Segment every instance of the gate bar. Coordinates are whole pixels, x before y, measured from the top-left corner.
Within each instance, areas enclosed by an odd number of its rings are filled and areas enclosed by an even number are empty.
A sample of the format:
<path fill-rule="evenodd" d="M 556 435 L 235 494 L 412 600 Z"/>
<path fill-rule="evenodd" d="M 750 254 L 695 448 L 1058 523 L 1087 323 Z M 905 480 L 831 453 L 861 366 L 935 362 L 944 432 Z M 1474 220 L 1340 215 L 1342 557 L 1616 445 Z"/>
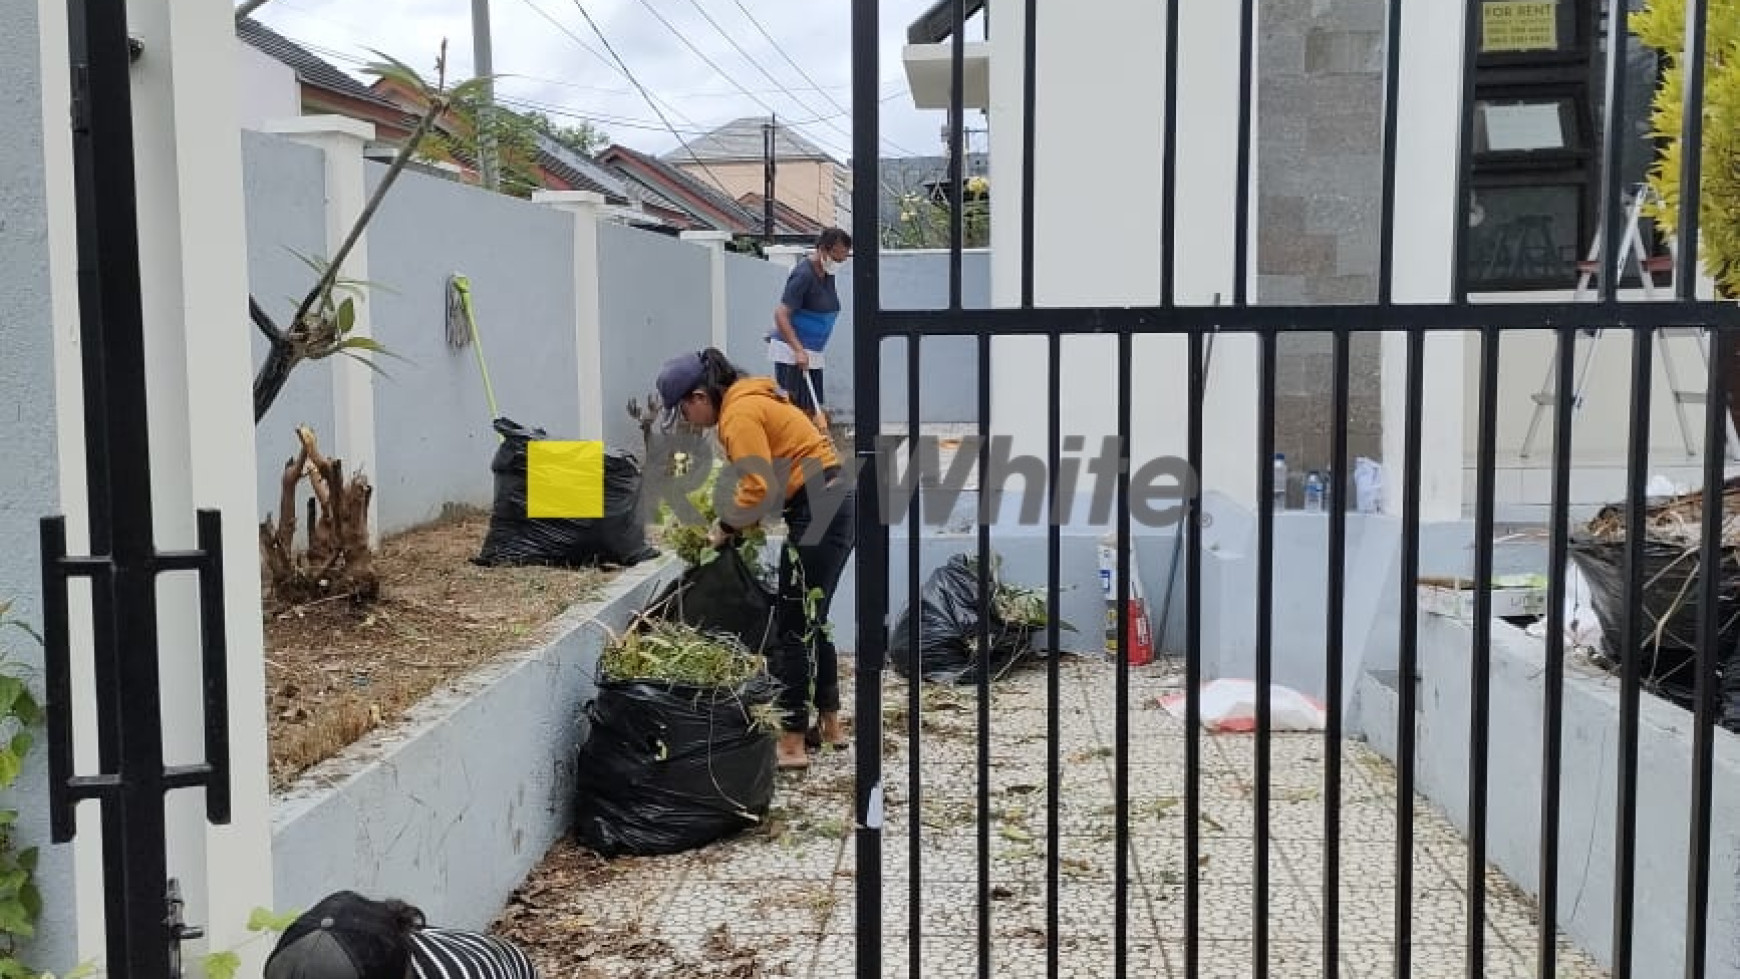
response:
<path fill-rule="evenodd" d="M 1060 498 L 1061 460 L 1061 337 L 1048 337 L 1048 409 L 1049 523 L 1047 531 L 1047 728 L 1047 804 L 1048 808 L 1047 849 L 1049 856 L 1047 868 L 1047 979 L 1058 979 L 1060 973 L 1061 821 L 1061 640 L 1058 620 L 1061 586 L 1060 506 L 1065 505 Z"/>
<path fill-rule="evenodd" d="M 1472 697 L 1469 726 L 1467 889 L 1470 903 L 1467 923 L 1468 967 L 1470 979 L 1485 979 L 1485 917 L 1488 820 L 1492 625 L 1492 579 L 1494 567 L 1494 525 L 1499 334 L 1489 326 L 1481 331 L 1478 409 L 1474 576 L 1475 583 L 1470 686 Z"/>
<path fill-rule="evenodd" d="M 1332 359 L 1333 389 L 1331 466 L 1336 478 L 1330 482 L 1326 627 L 1326 699 L 1323 879 L 1323 979 L 1339 979 L 1340 830 L 1343 710 L 1343 638 L 1346 566 L 1346 497 L 1350 387 L 1349 334 L 1342 329 L 1333 333 Z"/>
<path fill-rule="evenodd" d="M 1048 337 L 1047 420 L 1048 444 L 1047 615 L 1047 916 L 1046 979 L 1059 979 L 1061 972 L 1061 922 L 1060 918 L 1062 841 L 1061 818 L 1061 639 L 1058 618 L 1061 599 L 1061 570 L 1060 507 L 1066 505 L 1061 499 L 1061 336 L 1054 334 Z M 1021 225 L 1021 307 L 1030 310 L 1035 306 L 1035 148 L 1037 25 L 1037 0 L 1024 0 L 1023 59 Z M 980 385 L 989 385 L 991 379 L 981 377 Z"/>
<path fill-rule="evenodd" d="M 1653 330 L 1633 330 L 1632 374 L 1626 510 L 1626 600 L 1622 611 L 1623 651 L 1619 722 L 1619 777 L 1614 890 L 1613 979 L 1631 979 L 1633 935 L 1633 895 L 1635 880 L 1636 789 L 1638 718 L 1640 703 L 1639 667 L 1641 634 L 1645 617 L 1640 610 L 1645 572 L 1643 531 L 1648 463 L 1651 376 L 1653 368 Z"/>
<path fill-rule="evenodd" d="M 921 761 L 923 704 L 922 695 L 923 678 L 920 633 L 924 616 L 920 614 L 922 519 L 922 468 L 924 457 L 920 442 L 921 360 L 922 336 L 907 337 L 908 479 L 914 482 L 908 505 L 907 644 L 910 654 L 907 724 L 908 732 L 909 868 L 908 895 L 909 907 L 908 940 L 909 975 L 922 976 L 923 901 L 921 888 L 923 859 L 921 841 L 923 823 Z"/>
<path fill-rule="evenodd" d="M 1259 492 L 1256 655 L 1254 851 L 1253 866 L 1253 974 L 1256 979 L 1266 979 L 1269 969 L 1270 836 L 1272 675 L 1274 513 L 1272 492 Z M 1236 151 L 1232 305 L 1243 310 L 1248 302 L 1248 289 L 1253 51 L 1255 0 L 1240 0 L 1237 147 Z M 1273 472 L 1277 335 L 1270 331 L 1260 336 L 1259 438 L 1257 473 L 1260 487 L 1263 474 Z"/>
<path fill-rule="evenodd" d="M 1707 960 L 1713 782 L 1713 744 L 1718 692 L 1720 578 L 1717 571 L 1723 567 L 1721 532 L 1725 509 L 1724 486 L 1728 406 L 1727 370 L 1735 354 L 1732 334 L 1712 328 L 1707 366 L 1704 450 L 1704 489 L 1699 602 L 1700 613 L 1695 689 L 1692 786 L 1685 971 L 1686 979 L 1703 979 Z M 1707 0 L 1689 0 L 1687 7 L 1681 147 L 1698 147 L 1696 152 L 1681 152 L 1675 288 L 1677 299 L 1691 298 L 1695 291 L 1698 258 L 1702 149 L 1702 117 Z"/>
<path fill-rule="evenodd" d="M 1396 844 L 1396 889 L 1394 897 L 1395 979 L 1409 979 L 1412 975 L 1412 897 L 1413 885 L 1414 798 L 1416 775 L 1416 715 L 1418 688 L 1418 580 L 1420 564 L 1420 515 L 1422 410 L 1424 363 L 1424 332 L 1409 328 L 1407 338 L 1407 387 L 1404 412 L 1403 509 L 1400 573 L 1398 665 Z"/>
<path fill-rule="evenodd" d="M 1642 597 L 1644 496 L 1647 477 L 1654 330 L 1634 330 L 1626 511 L 1627 599 L 1622 618 L 1624 633 L 1619 725 L 1618 794 L 1616 820 L 1612 979 L 1630 979 L 1632 974 L 1635 868 L 1637 742 L 1639 702 L 1638 657 L 1642 622 L 1637 613 Z M 1603 128 L 1602 267 L 1599 277 L 1601 303 L 1615 304 L 1622 267 L 1618 250 L 1624 233 L 1623 184 L 1624 127 L 1620 123 L 1624 106 L 1626 52 L 1631 38 L 1626 23 L 1628 4 L 1622 0 L 1607 0 L 1607 46 L 1606 107 L 1607 123 Z"/>
<path fill-rule="evenodd" d="M 1561 829 L 1561 770 L 1565 641 L 1565 599 L 1567 588 L 1568 547 L 1574 379 L 1578 329 L 1564 326 L 1558 330 L 1556 391 L 1558 400 L 1554 421 L 1552 488 L 1553 507 L 1549 522 L 1548 631 L 1544 646 L 1545 660 L 1541 821 L 1537 971 L 1539 979 L 1555 979 L 1557 962 L 1558 854 Z"/>
<path fill-rule="evenodd" d="M 888 526 L 880 519 L 858 519 L 855 525 L 857 576 L 854 708 L 856 924 L 855 956 L 858 976 L 882 975 L 882 836 L 883 820 L 881 679 L 886 659 L 888 624 Z M 880 363 L 880 285 L 879 186 L 875 180 L 856 180 L 853 187 L 854 239 L 862 249 L 855 254 L 853 351 L 855 364 Z M 853 143 L 855 161 L 877 160 L 880 142 L 879 89 L 880 28 L 876 0 L 851 0 Z M 854 446 L 858 464 L 856 500 L 877 502 L 873 514 L 882 512 L 875 458 L 881 422 L 879 391 L 874 385 L 854 384 Z"/>
<path fill-rule="evenodd" d="M 1115 887 L 1114 930 L 1115 956 L 1114 976 L 1119 979 L 1127 977 L 1128 897 L 1130 854 L 1129 800 L 1130 767 L 1129 763 L 1130 617 L 1128 610 L 1131 598 L 1131 537 L 1129 493 L 1131 456 L 1132 338 L 1127 332 L 1118 337 L 1118 418 L 1119 466 L 1117 485 L 1117 621 L 1115 751 Z"/>
<path fill-rule="evenodd" d="M 1200 921 L 1200 790 L 1201 768 L 1200 713 L 1200 530 L 1202 518 L 1202 399 L 1205 391 L 1204 332 L 1216 329 L 1211 325 L 1187 333 L 1188 356 L 1187 459 L 1196 483 L 1178 533 L 1187 535 L 1186 580 L 1185 720 L 1184 907 L 1184 974 L 1187 979 L 1198 979 L 1200 971 L 1199 925 Z M 1167 2 L 1165 15 L 1161 203 L 1161 235 L 1163 252 L 1160 271 L 1160 302 L 1163 308 L 1175 305 L 1178 244 L 1177 209 L 1179 2 Z M 1165 642 L 1165 635 L 1155 636 L 1156 647 Z"/>
<path fill-rule="evenodd" d="M 1033 320 L 1032 311 L 1003 306 L 972 311 L 970 319 L 942 310 L 907 309 L 879 311 L 872 332 L 885 338 L 920 333 L 930 336 L 1042 336 L 1054 333 L 1094 335 L 1128 332 L 1140 335 L 1175 335 L 1215 328 L 1228 332 L 1318 332 L 1340 327 L 1355 333 L 1396 333 L 1401 322 L 1406 330 L 1466 332 L 1489 325 L 1504 330 L 1540 330 L 1569 325 L 1593 330 L 1696 325 L 1740 326 L 1740 304 L 1687 299 L 1605 305 L 1594 302 L 1397 303 L 1387 307 L 1371 304 L 1252 305 L 1240 308 L 1229 321 L 1224 307 L 1194 306 L 1045 307 L 1045 321 Z"/>
<path fill-rule="evenodd" d="M 979 976 L 983 979 L 991 979 L 991 851 L 990 755 L 991 721 L 991 645 L 990 636 L 991 592 L 990 519 L 985 516 L 989 481 L 990 337 L 982 334 L 978 339 L 979 462 L 978 576 L 978 734 L 977 756 Z"/>
<path fill-rule="evenodd" d="M 1721 656 L 1719 618 L 1721 575 L 1725 565 L 1722 542 L 1725 502 L 1723 491 L 1727 425 L 1727 366 L 1735 353 L 1732 334 L 1718 331 L 1712 333 L 1705 416 L 1704 488 L 1698 605 L 1699 615 L 1693 738 L 1693 780 L 1692 793 L 1686 965 L 1684 974 L 1690 979 L 1702 979 L 1706 971 L 1707 954 L 1713 786 L 1712 765 L 1715 720 L 1719 713 L 1717 668 Z"/>
<path fill-rule="evenodd" d="M 1204 482 L 1202 478 L 1204 449 L 1202 407 L 1206 384 L 1204 361 L 1204 334 L 1199 331 L 1188 334 L 1189 394 L 1187 409 L 1187 457 L 1191 473 L 1197 474 L 1184 532 L 1188 534 L 1186 557 L 1185 747 L 1186 751 L 1185 872 L 1187 883 L 1185 910 L 1185 979 L 1199 979 L 1200 969 L 1199 925 L 1200 911 L 1201 735 L 1202 632 L 1201 628 L 1202 542 Z"/>

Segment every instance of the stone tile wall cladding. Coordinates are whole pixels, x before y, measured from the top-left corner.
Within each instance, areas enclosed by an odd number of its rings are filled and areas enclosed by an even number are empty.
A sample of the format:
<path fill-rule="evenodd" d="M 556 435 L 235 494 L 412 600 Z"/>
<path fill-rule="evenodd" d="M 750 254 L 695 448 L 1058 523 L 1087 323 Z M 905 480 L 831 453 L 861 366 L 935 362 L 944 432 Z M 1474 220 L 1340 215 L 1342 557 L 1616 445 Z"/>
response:
<path fill-rule="evenodd" d="M 1385 6 L 1382 0 L 1261 0 L 1258 16 L 1261 73 L 1258 79 L 1258 301 L 1265 304 L 1375 302 L 1377 286 Z M 1286 454 L 1290 479 L 1289 506 L 1302 506 L 1304 474 L 1327 468 L 1332 450 L 1332 348 L 1329 334 L 1299 334 L 1280 337 L 1276 400 L 1276 450 Z M 1354 335 L 1350 345 L 1349 458 L 1380 456 L 1380 339 L 1375 335 Z"/>

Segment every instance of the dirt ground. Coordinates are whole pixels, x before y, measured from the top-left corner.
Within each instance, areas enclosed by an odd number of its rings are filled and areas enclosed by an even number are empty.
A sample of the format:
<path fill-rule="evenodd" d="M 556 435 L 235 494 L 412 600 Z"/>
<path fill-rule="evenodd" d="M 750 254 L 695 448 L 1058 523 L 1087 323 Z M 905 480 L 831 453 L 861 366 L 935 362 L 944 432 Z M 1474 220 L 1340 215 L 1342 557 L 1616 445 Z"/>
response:
<path fill-rule="evenodd" d="M 382 583 L 382 599 L 365 609 L 340 599 L 275 610 L 269 596 L 264 614 L 271 779 L 274 792 L 374 729 L 389 724 L 436 688 L 504 653 L 530 644 L 544 626 L 574 603 L 595 597 L 611 572 L 544 568 L 484 568 L 469 563 L 479 552 L 489 521 L 485 511 L 459 510 L 432 524 L 384 539 L 376 560 Z"/>

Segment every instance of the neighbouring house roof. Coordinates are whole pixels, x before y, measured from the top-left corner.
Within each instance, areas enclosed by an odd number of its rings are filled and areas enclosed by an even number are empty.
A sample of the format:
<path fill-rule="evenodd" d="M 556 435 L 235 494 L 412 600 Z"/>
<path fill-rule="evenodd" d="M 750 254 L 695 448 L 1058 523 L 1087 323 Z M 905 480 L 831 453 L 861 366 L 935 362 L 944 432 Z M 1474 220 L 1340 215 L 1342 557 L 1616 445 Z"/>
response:
<path fill-rule="evenodd" d="M 537 137 L 540 154 L 539 162 L 542 167 L 569 185 L 570 189 L 593 191 L 604 195 L 611 203 L 621 203 L 631 199 L 628 185 L 620 176 L 594 161 L 572 150 L 553 139 L 540 133 Z"/>
<path fill-rule="evenodd" d="M 787 204 L 776 199 L 774 203 L 774 218 L 776 234 L 817 236 L 825 229 L 823 225 Z M 738 202 L 753 215 L 765 216 L 765 198 L 761 193 L 750 192 L 739 197 Z M 765 224 L 764 216 L 761 223 Z"/>
<path fill-rule="evenodd" d="M 684 164 L 696 160 L 703 162 L 727 162 L 760 161 L 765 158 L 764 129 L 769 117 L 745 117 L 733 121 L 665 155 L 663 160 L 676 164 Z M 811 160 L 835 162 L 830 155 L 787 125 L 776 125 L 774 150 L 777 160 Z"/>
<path fill-rule="evenodd" d="M 708 227 L 735 233 L 749 233 L 759 229 L 758 220 L 734 200 L 696 177 L 652 156 L 614 143 L 598 155 L 598 160 L 621 171 L 626 177 L 673 203 Z"/>
<path fill-rule="evenodd" d="M 348 101 L 333 110 L 390 128 L 381 137 L 387 141 L 408 134 L 418 111 L 413 99 L 398 86 L 379 79 L 373 86 L 365 85 L 298 44 L 249 17 L 237 23 L 238 38 L 292 69 L 301 85 L 337 95 Z M 540 133 L 537 164 L 546 182 L 560 189 L 582 190 L 600 193 L 612 204 L 628 203 L 631 198 L 626 183 L 610 170 Z"/>
<path fill-rule="evenodd" d="M 300 83 L 395 110 L 400 108 L 333 65 L 253 18 L 244 18 L 236 24 L 236 36 L 256 49 L 293 69 Z"/>

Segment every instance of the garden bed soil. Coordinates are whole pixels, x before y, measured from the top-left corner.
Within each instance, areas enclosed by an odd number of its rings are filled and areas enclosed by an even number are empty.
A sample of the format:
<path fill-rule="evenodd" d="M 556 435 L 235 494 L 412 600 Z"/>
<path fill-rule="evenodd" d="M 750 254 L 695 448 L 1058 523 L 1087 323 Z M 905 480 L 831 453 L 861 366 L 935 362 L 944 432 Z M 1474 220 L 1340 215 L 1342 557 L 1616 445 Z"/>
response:
<path fill-rule="evenodd" d="M 487 511 L 455 510 L 433 523 L 383 539 L 375 559 L 382 590 L 379 601 L 363 606 L 335 599 L 282 608 L 267 595 L 264 613 L 270 770 L 273 792 L 284 789 L 309 768 L 332 757 L 373 730 L 389 725 L 438 688 L 507 652 L 523 649 L 541 640 L 544 629 L 574 603 L 595 599 L 612 573 L 607 569 L 489 568 L 473 565 L 488 527 Z"/>

